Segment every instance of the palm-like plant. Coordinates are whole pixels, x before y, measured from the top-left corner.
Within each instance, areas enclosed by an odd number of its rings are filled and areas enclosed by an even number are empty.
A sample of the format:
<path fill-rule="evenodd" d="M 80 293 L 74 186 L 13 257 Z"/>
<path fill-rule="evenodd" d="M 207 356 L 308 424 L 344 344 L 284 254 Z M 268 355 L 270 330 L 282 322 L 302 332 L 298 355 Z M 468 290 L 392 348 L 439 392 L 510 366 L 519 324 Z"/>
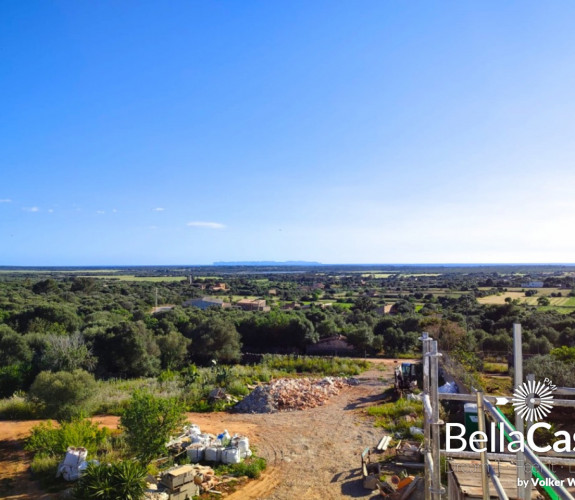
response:
<path fill-rule="evenodd" d="M 139 500 L 143 498 L 146 487 L 146 482 L 145 480 L 147 473 L 146 467 L 138 462 L 130 461 L 123 461 L 111 464 L 90 464 L 82 476 L 75 489 L 75 495 L 78 500 Z"/>

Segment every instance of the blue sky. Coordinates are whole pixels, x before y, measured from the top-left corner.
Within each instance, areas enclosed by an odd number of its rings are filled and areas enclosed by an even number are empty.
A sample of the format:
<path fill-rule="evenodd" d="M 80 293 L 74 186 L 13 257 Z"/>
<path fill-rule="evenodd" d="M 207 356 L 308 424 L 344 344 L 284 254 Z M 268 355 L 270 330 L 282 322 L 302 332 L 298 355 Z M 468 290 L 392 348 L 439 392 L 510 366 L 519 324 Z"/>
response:
<path fill-rule="evenodd" d="M 311 260 L 329 263 L 575 262 L 575 3 L 527 1 L 235 1 L 3 1 L 0 6 L 0 265 L 76 265 L 207 264 L 222 260 Z"/>

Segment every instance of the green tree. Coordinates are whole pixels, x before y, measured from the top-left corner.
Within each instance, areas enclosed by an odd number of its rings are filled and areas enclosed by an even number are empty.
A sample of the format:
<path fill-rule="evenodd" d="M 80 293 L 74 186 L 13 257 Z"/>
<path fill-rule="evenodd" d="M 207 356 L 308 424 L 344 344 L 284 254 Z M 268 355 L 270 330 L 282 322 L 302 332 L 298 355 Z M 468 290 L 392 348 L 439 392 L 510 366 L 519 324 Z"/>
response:
<path fill-rule="evenodd" d="M 575 362 L 575 347 L 562 346 L 557 348 L 552 349 L 550 353 L 552 357 L 560 361 L 567 362 Z"/>
<path fill-rule="evenodd" d="M 548 306 L 550 305 L 550 301 L 548 297 L 544 296 L 540 296 L 539 298 L 538 296 L 537 302 L 538 306 Z"/>
<path fill-rule="evenodd" d="M 241 347 L 240 336 L 234 324 L 221 318 L 216 317 L 205 320 L 201 323 L 192 331 L 192 345 L 190 351 L 193 358 L 205 363 L 213 359 L 219 362 L 230 363 L 239 361 L 241 357 Z"/>
<path fill-rule="evenodd" d="M 170 332 L 157 338 L 156 340 L 161 352 L 161 361 L 163 369 L 176 370 L 182 368 L 186 363 L 188 355 L 188 348 L 191 341 L 185 337 L 178 331 L 170 331 Z"/>
<path fill-rule="evenodd" d="M 22 335 L 18 334 L 7 325 L 0 325 L 0 367 L 22 362 L 27 363 L 31 361 L 32 356 L 32 352 Z"/>
<path fill-rule="evenodd" d="M 54 279 L 48 278 L 49 279 L 42 280 L 35 283 L 32 288 L 32 291 L 37 294 L 42 294 L 53 293 L 58 291 L 58 285 Z"/>
<path fill-rule="evenodd" d="M 362 353 L 371 348 L 373 344 L 374 338 L 373 330 L 364 324 L 350 329 L 346 334 L 348 341 L 361 353 Z"/>
<path fill-rule="evenodd" d="M 96 366 L 96 361 L 90 350 L 85 343 L 81 334 L 78 333 L 70 335 L 47 335 L 45 338 L 45 347 L 40 358 L 40 367 L 43 370 L 56 371 L 72 371 L 82 368 L 91 371 Z"/>
<path fill-rule="evenodd" d="M 392 305 L 391 310 L 390 308 L 390 313 L 395 314 L 410 314 L 415 312 L 415 306 L 409 301 L 405 299 L 400 299 Z"/>
<path fill-rule="evenodd" d="M 97 391 L 97 385 L 93 376 L 83 370 L 75 370 L 71 372 L 62 371 L 53 373 L 45 371 L 40 373 L 33 382 L 29 392 L 29 398 L 41 404 L 47 417 L 62 420 L 70 420 L 85 413 L 89 412 L 91 400 Z"/>
<path fill-rule="evenodd" d="M 410 351 L 417 345 L 418 339 L 418 334 L 414 332 L 404 332 L 399 328 L 389 328 L 385 330 L 383 337 L 384 343 L 384 349 L 387 354 L 393 356 L 399 353 L 405 353 Z"/>
<path fill-rule="evenodd" d="M 371 311 L 375 309 L 376 305 L 370 297 L 364 295 L 359 297 L 354 301 L 354 305 L 352 306 L 352 310 L 355 310 L 366 313 Z"/>
<path fill-rule="evenodd" d="M 184 405 L 175 398 L 165 399 L 156 397 L 146 392 L 136 391 L 133 395 L 119 422 L 125 433 L 127 442 L 137 457 L 145 463 L 148 463 L 166 452 L 165 444 L 173 433 L 179 429 L 185 421 Z"/>
<path fill-rule="evenodd" d="M 110 377 L 110 375 L 128 378 L 157 375 L 160 368 L 160 350 L 152 334 L 141 321 L 133 322 L 124 321 L 118 325 L 113 326 L 94 338 L 94 351 L 98 359 L 99 372 Z"/>

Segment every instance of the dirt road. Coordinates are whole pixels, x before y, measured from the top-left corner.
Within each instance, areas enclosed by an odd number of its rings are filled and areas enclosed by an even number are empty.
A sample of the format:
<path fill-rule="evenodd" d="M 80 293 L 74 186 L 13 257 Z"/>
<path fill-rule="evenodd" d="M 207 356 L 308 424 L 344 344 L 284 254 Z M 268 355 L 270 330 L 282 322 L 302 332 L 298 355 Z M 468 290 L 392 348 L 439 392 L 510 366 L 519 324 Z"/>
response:
<path fill-rule="evenodd" d="M 228 498 L 235 500 L 248 500 L 263 499 L 274 500 L 311 499 L 370 498 L 376 495 L 362 488 L 360 478 L 360 453 L 366 446 L 374 446 L 382 435 L 382 431 L 373 427 L 372 419 L 366 415 L 365 408 L 380 399 L 385 386 L 391 384 L 394 360 L 378 360 L 377 366 L 385 370 L 373 368 L 359 376 L 360 384 L 344 389 L 323 406 L 303 411 L 257 415 L 223 413 L 207 414 L 188 413 L 189 420 L 197 424 L 206 432 L 218 433 L 226 429 L 231 433 L 241 433 L 247 435 L 259 455 L 267 459 L 269 467 L 260 480 L 250 482 Z M 0 478 L 4 478 L 8 472 L 11 479 L 10 495 L 1 497 L 13 500 L 46 500 L 53 497 L 46 495 L 40 495 L 30 482 L 26 471 L 28 463 L 21 449 L 22 439 L 37 422 L 0 422 Z M 109 427 L 117 427 L 118 417 L 96 417 L 93 419 Z"/>

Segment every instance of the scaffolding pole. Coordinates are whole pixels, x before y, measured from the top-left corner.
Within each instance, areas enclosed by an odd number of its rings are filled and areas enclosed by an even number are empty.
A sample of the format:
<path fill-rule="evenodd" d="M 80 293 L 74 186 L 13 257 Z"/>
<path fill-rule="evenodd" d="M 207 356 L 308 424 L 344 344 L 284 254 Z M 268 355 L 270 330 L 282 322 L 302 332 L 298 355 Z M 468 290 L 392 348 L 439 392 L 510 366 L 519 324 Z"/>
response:
<path fill-rule="evenodd" d="M 437 341 L 433 340 L 431 343 L 431 349 L 428 354 L 430 370 L 430 395 L 432 410 L 431 433 L 432 439 L 432 446 L 433 472 L 431 476 L 431 494 L 432 500 L 441 500 L 441 496 L 444 491 L 441 485 L 440 445 L 440 425 L 443 423 L 439 417 L 438 378 L 439 374 L 438 363 L 438 359 L 441 355 L 438 351 Z"/>
<path fill-rule="evenodd" d="M 433 460 L 431 454 L 431 433 L 430 424 L 432 417 L 432 409 L 429 394 L 429 374 L 430 370 L 428 353 L 429 353 L 431 339 L 429 338 L 428 333 L 423 332 L 421 339 L 422 340 L 423 378 L 423 400 L 425 408 L 424 429 L 424 452 L 426 467 L 424 476 L 425 482 L 425 500 L 431 500 L 431 472 L 433 468 Z"/>
<path fill-rule="evenodd" d="M 488 473 L 488 466 L 487 451 L 486 447 L 482 447 L 483 451 L 480 452 L 481 466 L 481 476 L 482 486 L 483 500 L 490 500 Z M 477 392 L 476 395 L 478 422 L 478 430 L 485 435 L 486 431 L 485 424 L 485 417 L 483 403 L 483 392 Z"/>
<path fill-rule="evenodd" d="M 521 325 L 514 322 L 513 327 L 514 366 L 514 391 L 523 384 L 523 369 L 522 346 L 522 342 Z M 519 500 L 527 500 L 527 489 L 520 485 L 526 484 L 527 474 L 526 467 L 525 454 L 519 450 L 516 455 L 517 457 L 517 494 Z M 524 434 L 525 430 L 524 425 L 524 421 L 518 412 L 515 412 L 515 427 L 517 431 Z"/>

